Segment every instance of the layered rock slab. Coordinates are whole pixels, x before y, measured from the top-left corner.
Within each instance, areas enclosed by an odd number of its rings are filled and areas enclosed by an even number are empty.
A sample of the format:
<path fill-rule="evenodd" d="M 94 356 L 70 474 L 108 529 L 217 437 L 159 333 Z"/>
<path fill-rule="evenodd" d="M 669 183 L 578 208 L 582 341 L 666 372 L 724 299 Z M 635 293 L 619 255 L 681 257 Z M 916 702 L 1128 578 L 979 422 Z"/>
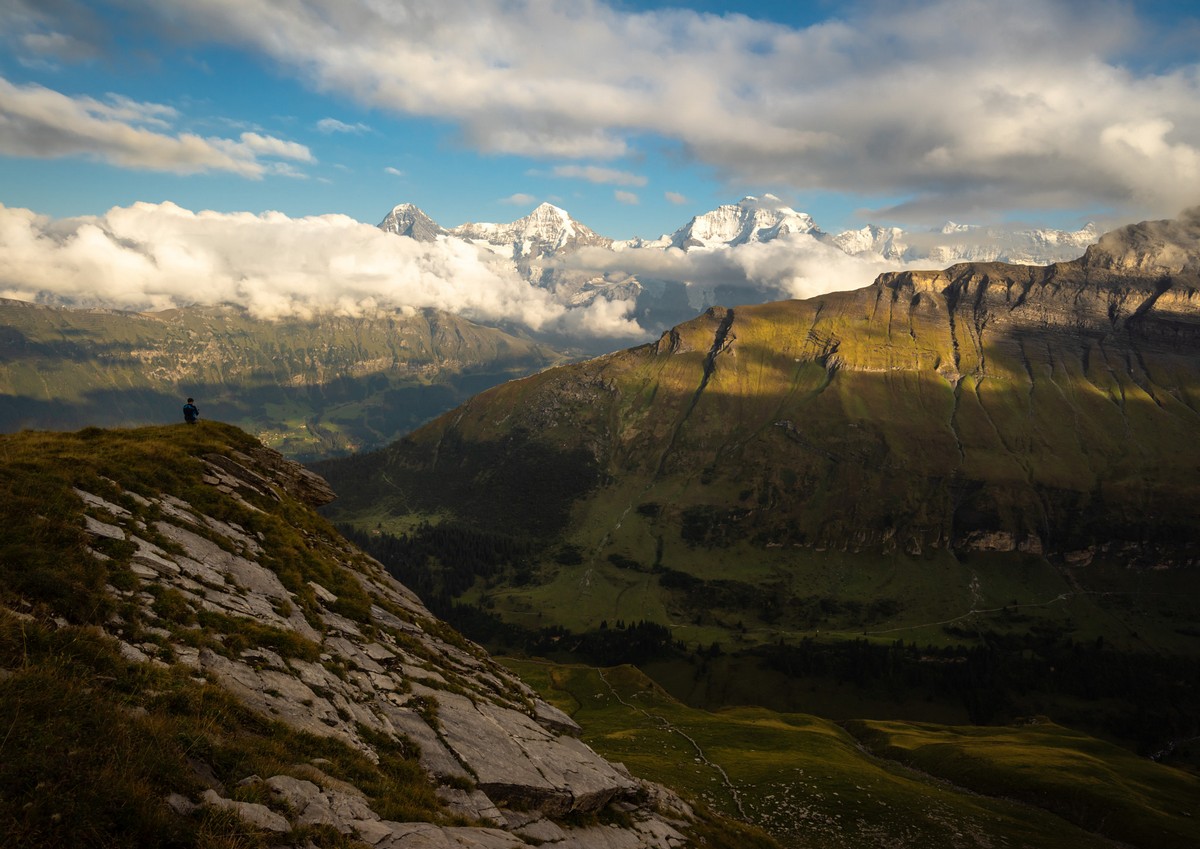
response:
<path fill-rule="evenodd" d="M 378 847 L 512 847 L 538 843 L 566 847 L 669 847 L 682 845 L 687 806 L 676 800 L 670 817 L 656 812 L 667 791 L 647 787 L 576 739 L 578 728 L 567 715 L 542 701 L 529 687 L 433 617 L 415 595 L 384 572 L 380 565 L 337 538 L 303 530 L 309 547 L 344 571 L 371 602 L 368 622 L 347 616 L 337 593 L 313 579 L 291 590 L 270 567 L 264 539 L 238 524 L 210 516 L 173 495 L 135 499 L 154 520 L 148 522 L 108 499 L 77 489 L 86 511 L 86 531 L 95 540 L 125 540 L 135 547 L 130 568 L 143 584 L 139 589 L 111 591 L 139 605 L 147 622 L 157 621 L 151 583 L 176 592 L 195 610 L 255 622 L 308 647 L 308 656 L 288 656 L 263 645 L 244 649 L 196 648 L 175 622 L 150 626 L 166 643 L 126 641 L 123 621 L 114 621 L 110 629 L 128 658 L 143 662 L 183 664 L 222 685 L 255 711 L 312 734 L 336 737 L 374 758 L 368 732 L 413 744 L 422 766 L 435 781 L 447 782 L 438 792 L 448 811 L 481 824 L 476 828 L 384 821 L 361 793 L 315 771 L 317 781 L 281 774 L 264 781 L 275 806 L 231 800 L 211 786 L 198 800 L 174 799 L 182 808 L 203 804 L 228 809 L 260 828 L 279 833 L 307 825 L 328 824 L 344 834 Z M 278 456 L 267 464 L 243 452 L 230 457 L 206 455 L 204 481 L 248 510 L 261 511 L 290 498 L 321 504 L 327 490 Z M 636 828 L 571 828 L 552 821 L 568 813 L 595 813 L 620 799 Z M 524 813 L 511 823 L 505 811 L 520 807 Z M 637 801 L 649 795 L 659 800 L 654 809 Z"/>

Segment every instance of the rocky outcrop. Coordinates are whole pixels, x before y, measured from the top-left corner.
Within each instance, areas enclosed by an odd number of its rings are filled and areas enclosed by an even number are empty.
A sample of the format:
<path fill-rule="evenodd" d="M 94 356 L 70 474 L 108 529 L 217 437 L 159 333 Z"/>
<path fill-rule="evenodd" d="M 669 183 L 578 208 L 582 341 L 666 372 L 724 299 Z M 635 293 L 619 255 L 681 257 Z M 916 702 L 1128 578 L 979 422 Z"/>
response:
<path fill-rule="evenodd" d="M 268 804 L 235 800 L 223 786 L 208 787 L 200 797 L 172 796 L 171 807 L 185 813 L 203 804 L 228 809 L 258 828 L 285 835 L 302 826 L 323 825 L 375 847 L 513 847 L 534 844 L 562 847 L 679 847 L 690 808 L 663 788 L 646 785 L 578 740 L 579 726 L 471 643 L 434 618 L 414 594 L 390 577 L 378 564 L 327 530 L 319 520 L 298 532 L 309 556 L 326 563 L 332 579 L 285 582 L 271 565 L 279 561 L 261 536 L 236 523 L 214 517 L 170 493 L 151 499 L 125 492 L 137 511 L 83 489 L 75 489 L 86 510 L 86 532 L 94 541 L 123 541 L 134 548 L 129 567 L 139 580 L 137 589 L 109 589 L 138 610 L 149 631 L 127 628 L 128 612 L 108 626 L 129 661 L 178 665 L 221 685 L 257 713 L 314 735 L 334 737 L 373 757 L 375 739 L 397 740 L 413 747 L 447 810 L 472 826 L 393 822 L 373 811 L 364 793 L 325 774 L 317 763 L 300 765 L 296 774 L 244 778 Z M 266 449 L 204 454 L 204 482 L 245 509 L 262 512 L 273 504 L 322 503 L 330 493 L 321 479 Z M 156 601 L 168 589 L 180 605 L 235 621 L 245 620 L 276 635 L 275 644 L 241 647 L 233 638 L 197 632 L 201 625 L 169 621 Z M 569 824 L 562 817 L 597 814 L 616 809 L 626 828 Z"/>
<path fill-rule="evenodd" d="M 284 457 L 277 452 L 264 448 L 252 448 L 249 455 L 235 451 L 228 456 L 217 454 L 205 455 L 204 460 L 208 464 L 211 475 L 217 479 L 215 485 L 224 492 L 231 493 L 243 485 L 261 494 L 272 492 L 272 481 L 280 486 L 290 495 L 310 507 L 319 507 L 331 502 L 337 497 L 326 481 L 300 464 Z M 262 473 L 253 470 L 258 467 Z"/>

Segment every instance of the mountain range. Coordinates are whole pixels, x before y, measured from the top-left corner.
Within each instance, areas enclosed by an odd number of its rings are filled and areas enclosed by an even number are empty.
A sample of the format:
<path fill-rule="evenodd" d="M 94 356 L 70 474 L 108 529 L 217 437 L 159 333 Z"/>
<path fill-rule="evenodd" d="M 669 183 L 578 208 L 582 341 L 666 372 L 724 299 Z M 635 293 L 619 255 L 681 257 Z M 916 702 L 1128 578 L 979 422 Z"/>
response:
<path fill-rule="evenodd" d="M 411 203 L 397 205 L 378 226 L 384 231 L 424 241 L 461 238 L 511 260 L 524 279 L 551 292 L 564 304 L 579 307 L 599 298 L 634 302 L 633 314 L 647 330 L 663 329 L 719 302 L 754 303 L 785 296 L 788 291 L 777 282 L 738 279 L 745 273 L 720 264 L 720 254 L 755 245 L 795 245 L 808 250 L 814 245 L 867 262 L 897 264 L 928 263 L 938 267 L 958 261 L 993 261 L 1042 264 L 1077 258 L 1099 235 L 1092 223 L 1077 231 L 970 226 L 950 222 L 933 232 L 907 232 L 899 228 L 870 225 L 834 235 L 823 232 L 810 215 L 793 210 L 773 195 L 746 198 L 697 216 L 673 232 L 653 239 L 615 240 L 601 236 L 549 202 L 541 204 L 527 216 L 507 224 L 467 223 L 447 230 Z M 697 257 L 691 264 L 665 263 L 662 257 L 672 249 Z M 716 260 L 714 272 L 705 271 Z"/>
<path fill-rule="evenodd" d="M 789 499 L 753 522 L 809 544 L 848 545 L 856 516 L 870 529 L 884 513 L 893 546 L 956 545 L 989 523 L 1038 538 L 1037 547 L 1061 549 L 1089 539 L 1085 527 L 1060 525 L 1049 493 L 1073 491 L 1133 520 L 1163 522 L 1178 512 L 1189 523 L 1190 474 L 1191 439 L 1199 407 L 1193 370 L 1200 345 L 1200 298 L 1197 294 L 1196 218 L 1175 222 L 1148 222 L 1107 234 L 1079 260 L 1040 267 L 971 263 L 941 271 L 887 273 L 865 289 L 804 300 L 715 309 L 666 333 L 656 342 L 496 387 L 403 441 L 393 456 L 428 445 L 443 446 L 429 460 L 443 463 L 446 439 L 490 442 L 502 435 L 522 434 L 562 450 L 578 451 L 599 474 L 637 473 L 650 493 L 669 477 L 737 478 L 774 503 L 810 469 L 814 484 L 837 491 L 821 464 L 840 476 L 860 459 L 909 467 L 897 499 L 866 498 L 852 518 L 830 504 L 817 511 L 779 512 Z M 795 480 L 754 480 L 767 460 L 789 445 Z M 1122 458 L 1137 451 L 1137 475 L 1157 482 L 1152 491 L 1128 491 Z M 978 482 L 984 489 L 930 500 L 938 488 L 955 479 Z M 1155 492 L 1164 500 L 1151 512 L 1120 504 L 1129 496 L 1144 506 Z M 956 511 L 976 516 L 972 524 L 955 523 Z M 861 546 L 885 541 L 858 531 Z M 1092 516 L 1111 534 L 1111 516 Z"/>
<path fill-rule="evenodd" d="M 817 696 L 783 670 L 837 668 L 828 652 L 870 655 L 872 643 L 897 640 L 944 651 L 993 684 L 955 691 L 953 666 L 928 698 L 983 722 L 1041 712 L 1152 747 L 1149 736 L 1200 733 L 1188 716 L 1200 695 L 1194 685 L 1175 692 L 1150 658 L 1196 658 L 1200 522 L 1200 215 L 1144 223 L 1107 233 L 1079 259 L 1043 267 L 969 262 L 938 271 L 888 273 L 866 288 L 807 299 L 709 310 L 647 344 L 491 388 L 380 453 L 319 467 L 344 498 L 331 508 L 334 518 L 392 538 L 396 567 L 425 577 L 428 597 L 482 639 L 537 642 L 516 632 L 560 627 L 573 634 L 601 634 L 615 623 L 651 623 L 667 635 L 655 648 L 666 659 L 682 643 L 691 661 L 640 659 L 674 695 L 708 706 L 751 698 L 780 710 L 844 710 L 838 696 Z M 1118 667 L 1143 670 L 1109 689 L 1049 683 L 1081 644 Z M 896 717 L 919 718 L 930 710 L 906 684 L 867 676 L 855 696 Z M 526 548 L 469 564 L 448 554 L 455 533 L 526 541 Z M 935 668 L 912 660 L 913 681 Z"/>
<path fill-rule="evenodd" d="M 823 232 L 811 216 L 788 207 L 776 197 L 768 194 L 760 198 L 749 195 L 735 204 L 725 204 L 693 218 L 673 232 L 651 239 L 614 240 L 597 234 L 555 205 L 543 202 L 527 216 L 506 224 L 468 223 L 445 229 L 412 203 L 400 203 L 377 225 L 384 231 L 429 242 L 439 237 L 454 237 L 485 244 L 515 259 L 539 259 L 589 246 L 621 250 L 677 248 L 683 250 L 731 247 L 806 234 L 851 254 L 874 253 L 885 259 L 946 263 L 960 261 L 992 261 L 1043 264 L 1075 258 L 1100 235 L 1092 223 L 1075 232 L 1044 228 L 1005 228 L 947 223 L 939 229 L 926 232 L 907 232 L 900 228 L 871 225 L 833 235 Z"/>

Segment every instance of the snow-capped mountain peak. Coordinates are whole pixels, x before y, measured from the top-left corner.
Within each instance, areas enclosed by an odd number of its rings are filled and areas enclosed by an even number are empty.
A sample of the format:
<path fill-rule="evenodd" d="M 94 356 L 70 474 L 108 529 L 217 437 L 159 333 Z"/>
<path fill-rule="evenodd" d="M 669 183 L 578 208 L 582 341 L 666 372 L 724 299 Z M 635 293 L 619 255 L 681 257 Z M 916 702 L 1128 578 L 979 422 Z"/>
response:
<path fill-rule="evenodd" d="M 904 240 L 904 231 L 897 227 L 883 227 L 875 225 L 867 225 L 857 230 L 848 230 L 833 236 L 830 240 L 834 245 L 849 255 L 862 255 L 877 254 L 888 260 L 903 260 L 908 247 Z"/>
<path fill-rule="evenodd" d="M 508 224 L 482 223 L 468 223 L 452 229 L 450 233 L 461 238 L 490 245 L 500 253 L 511 253 L 513 259 L 534 259 L 562 251 L 573 250 L 585 245 L 611 247 L 612 240 L 599 235 L 574 219 L 564 210 L 550 203 L 542 203 L 528 215 Z"/>
<path fill-rule="evenodd" d="M 409 203 L 403 203 L 395 206 L 378 226 L 384 231 L 413 238 L 419 241 L 434 241 L 439 236 L 444 236 L 448 232 L 434 221 L 416 205 Z"/>
<path fill-rule="evenodd" d="M 767 241 L 793 233 L 809 233 L 817 236 L 820 232 L 812 218 L 806 213 L 800 213 L 787 206 L 776 196 L 768 194 L 760 198 L 747 196 L 737 203 L 723 205 L 714 210 L 695 217 L 686 225 L 673 233 L 670 239 L 671 246 L 680 248 L 734 246 L 754 242 Z"/>
<path fill-rule="evenodd" d="M 568 309 L 584 309 L 599 301 L 615 302 L 646 328 L 671 326 L 714 304 L 733 301 L 744 303 L 787 296 L 792 290 L 752 269 L 762 267 L 785 275 L 789 256 L 794 256 L 796 274 L 809 274 L 824 259 L 838 267 L 834 248 L 861 261 L 844 266 L 848 274 L 909 266 L 940 268 L 960 262 L 1008 262 L 1036 265 L 1079 258 L 1098 237 L 1093 224 L 1076 231 L 965 224 L 949 221 L 940 227 L 910 231 L 893 226 L 868 225 L 834 235 L 823 232 L 808 214 L 796 211 L 776 196 L 748 196 L 697 216 L 668 236 L 617 241 L 597 234 L 553 203 L 542 203 L 523 217 L 508 223 L 468 223 L 445 230 L 410 202 L 397 205 L 379 226 L 382 230 L 423 241 L 460 240 L 495 255 L 516 274 Z M 712 276 L 710 269 L 728 261 L 731 267 L 743 266 L 749 282 L 737 284 L 737 274 Z M 727 277 L 734 282 L 713 284 L 705 280 Z M 813 239 L 824 244 L 814 251 Z M 692 255 L 678 257 L 680 249 Z"/>

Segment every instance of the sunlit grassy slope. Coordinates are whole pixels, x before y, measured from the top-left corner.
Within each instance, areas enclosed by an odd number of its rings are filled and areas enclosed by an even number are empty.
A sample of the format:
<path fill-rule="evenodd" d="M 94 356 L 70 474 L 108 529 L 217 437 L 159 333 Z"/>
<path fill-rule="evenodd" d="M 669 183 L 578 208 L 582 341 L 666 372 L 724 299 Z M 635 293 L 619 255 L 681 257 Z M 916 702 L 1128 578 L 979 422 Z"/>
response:
<path fill-rule="evenodd" d="M 0 299 L 0 431 L 34 428 L 61 430 L 84 426 L 127 426 L 178 421 L 184 397 L 197 397 L 204 417 L 238 424 L 287 455 L 310 458 L 383 445 L 479 391 L 500 382 L 562 360 L 562 355 L 543 345 L 434 310 L 360 317 L 328 316 L 261 321 L 234 307 L 197 307 L 144 314 L 103 310 L 68 310 Z"/>
<path fill-rule="evenodd" d="M 596 627 L 601 621 L 648 619 L 671 626 L 686 641 L 750 640 L 823 632 L 935 641 L 955 622 L 997 630 L 1068 618 L 1077 638 L 1103 638 L 1129 647 L 1194 652 L 1200 645 L 1187 629 L 1198 612 L 1194 564 L 1200 554 L 1200 321 L 1191 282 L 1131 277 L 1071 262 L 1047 270 L 990 264 L 885 276 L 868 288 L 811 299 L 710 311 L 648 345 L 496 386 L 379 454 L 321 467 L 343 496 L 330 512 L 361 527 L 402 533 L 422 519 L 463 522 L 498 534 L 529 535 L 583 552 L 575 561 L 543 555 L 532 581 L 489 580 L 464 597 L 517 623 Z M 667 587 L 669 572 L 691 576 Z"/>
<path fill-rule="evenodd" d="M 610 758 L 624 762 L 634 773 L 674 787 L 697 801 L 760 825 L 788 847 L 1112 847 L 1112 840 L 1139 847 L 1191 847 L 1200 842 L 1200 822 L 1190 814 L 1200 793 L 1200 778 L 1129 755 L 1125 751 L 1047 722 L 1029 726 L 976 728 L 854 721 L 845 728 L 815 716 L 746 708 L 707 712 L 684 707 L 634 668 L 564 667 L 532 661 L 508 661 L 511 667 L 584 726 L 586 741 Z"/>

